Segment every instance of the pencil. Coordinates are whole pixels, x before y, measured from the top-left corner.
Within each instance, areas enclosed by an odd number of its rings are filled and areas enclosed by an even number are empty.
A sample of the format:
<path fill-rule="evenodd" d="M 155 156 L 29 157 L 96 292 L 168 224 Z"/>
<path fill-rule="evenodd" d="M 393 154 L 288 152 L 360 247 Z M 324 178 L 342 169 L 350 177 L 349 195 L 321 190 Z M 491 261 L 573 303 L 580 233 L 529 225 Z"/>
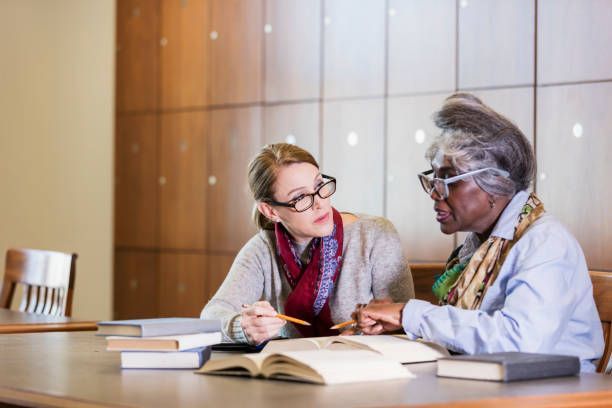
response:
<path fill-rule="evenodd" d="M 349 320 L 335 325 L 329 328 L 331 329 L 331 330 L 344 328 L 345 327 L 356 323 L 356 321 L 354 320 Z"/>
<path fill-rule="evenodd" d="M 292 322 L 298 324 L 307 326 L 311 326 L 311 324 L 303 320 L 288 316 L 281 314 L 276 314 L 276 317 L 286 321 Z"/>
<path fill-rule="evenodd" d="M 311 324 L 303 320 L 292 317 L 282 314 L 276 314 L 276 316 L 274 316 L 283 320 L 307 326 L 311 326 Z M 249 307 L 251 306 L 248 304 L 242 304 L 243 309 L 244 308 Z"/>

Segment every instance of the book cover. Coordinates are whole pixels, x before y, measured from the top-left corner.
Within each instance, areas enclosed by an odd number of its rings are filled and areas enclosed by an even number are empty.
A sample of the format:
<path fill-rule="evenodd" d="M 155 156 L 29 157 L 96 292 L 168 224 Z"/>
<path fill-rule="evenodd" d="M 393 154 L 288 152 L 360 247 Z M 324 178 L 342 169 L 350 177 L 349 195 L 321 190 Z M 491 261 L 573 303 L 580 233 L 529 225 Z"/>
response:
<path fill-rule="evenodd" d="M 155 318 L 153 319 L 145 319 L 102 321 L 97 323 L 98 327 L 97 335 L 102 335 L 146 337 L 201 333 L 221 331 L 221 320 L 209 320 L 194 318 Z"/>
<path fill-rule="evenodd" d="M 125 351 L 121 352 L 121 367 L 135 369 L 198 369 L 210 358 L 211 352 L 211 347 L 207 346 L 178 352 L 133 351 Z"/>
<path fill-rule="evenodd" d="M 106 338 L 108 351 L 180 351 L 217 344 L 221 341 L 222 337 L 221 332 L 213 332 L 211 333 L 202 333 L 182 335 L 151 337 L 134 337 L 110 336 Z"/>
<path fill-rule="evenodd" d="M 512 381 L 575 375 L 580 372 L 580 361 L 578 357 L 573 356 L 518 352 L 501 352 L 497 353 L 470 355 L 461 355 L 438 359 L 438 365 L 437 376 L 507 382 Z"/>
<path fill-rule="evenodd" d="M 261 353 L 269 353 L 289 351 L 314 350 L 322 349 L 337 350 L 345 350 L 356 349 L 373 351 L 390 358 L 401 363 L 412 363 L 433 361 L 451 354 L 443 347 L 434 343 L 410 339 L 404 335 L 386 335 L 370 336 L 354 335 L 352 336 L 338 336 L 305 338 L 270 341 L 263 349 Z"/>
<path fill-rule="evenodd" d="M 371 351 L 363 350 L 310 350 L 306 351 L 291 351 L 276 353 L 245 354 L 226 358 L 214 359 L 209 360 L 197 373 L 203 374 L 226 375 L 238 375 L 306 382 L 318 384 L 336 384 L 390 380 L 415 378 L 412 373 L 398 362 Z"/>

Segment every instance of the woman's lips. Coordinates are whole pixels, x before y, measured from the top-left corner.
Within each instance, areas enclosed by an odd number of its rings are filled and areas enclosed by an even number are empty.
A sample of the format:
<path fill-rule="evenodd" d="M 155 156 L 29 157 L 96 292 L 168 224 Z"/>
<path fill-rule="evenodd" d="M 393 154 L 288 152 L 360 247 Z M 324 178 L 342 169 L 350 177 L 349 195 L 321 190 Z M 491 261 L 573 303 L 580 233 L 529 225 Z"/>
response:
<path fill-rule="evenodd" d="M 438 223 L 443 223 L 447 221 L 451 218 L 451 213 L 445 211 L 437 210 L 436 211 L 436 221 L 440 222 Z"/>
<path fill-rule="evenodd" d="M 316 219 L 315 219 L 314 223 L 318 224 L 323 223 L 327 221 L 329 217 L 329 213 L 327 213 L 322 216 Z"/>

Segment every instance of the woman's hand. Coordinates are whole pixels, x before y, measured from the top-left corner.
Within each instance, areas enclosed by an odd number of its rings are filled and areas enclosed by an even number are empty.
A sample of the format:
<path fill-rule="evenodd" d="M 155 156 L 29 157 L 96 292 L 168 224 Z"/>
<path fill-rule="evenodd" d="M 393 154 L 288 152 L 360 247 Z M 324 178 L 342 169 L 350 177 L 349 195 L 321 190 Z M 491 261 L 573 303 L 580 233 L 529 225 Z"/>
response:
<path fill-rule="evenodd" d="M 243 305 L 241 313 L 241 326 L 246 336 L 249 343 L 257 345 L 273 337 L 278 336 L 280 330 L 286 322 L 276 317 L 277 312 L 268 301 L 259 301 L 251 305 Z"/>
<path fill-rule="evenodd" d="M 353 314 L 353 318 L 357 321 L 357 326 L 365 335 L 374 335 L 381 334 L 385 332 L 393 332 L 402 329 L 402 313 L 405 303 L 391 303 L 391 301 L 386 299 L 380 300 L 373 300 L 367 305 L 358 307 Z"/>

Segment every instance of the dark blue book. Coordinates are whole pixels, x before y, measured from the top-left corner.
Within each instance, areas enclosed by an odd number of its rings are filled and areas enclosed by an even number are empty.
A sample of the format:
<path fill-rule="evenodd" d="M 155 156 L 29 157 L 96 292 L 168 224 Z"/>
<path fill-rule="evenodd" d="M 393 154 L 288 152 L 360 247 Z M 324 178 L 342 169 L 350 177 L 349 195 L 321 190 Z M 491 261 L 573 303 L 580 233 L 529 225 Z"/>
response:
<path fill-rule="evenodd" d="M 580 372 L 580 361 L 578 357 L 574 356 L 516 352 L 500 352 L 496 353 L 471 355 L 459 355 L 438 359 L 437 375 L 441 377 L 448 377 L 479 380 L 498 381 L 507 382 L 512 381 L 576 375 Z"/>
<path fill-rule="evenodd" d="M 210 357 L 212 347 L 208 346 L 194 349 L 177 352 L 134 351 L 125 351 L 121 352 L 121 368 L 148 369 L 196 369 L 201 367 Z"/>
<path fill-rule="evenodd" d="M 154 318 L 152 319 L 144 319 L 103 321 L 97 323 L 98 327 L 97 335 L 111 336 L 123 336 L 148 337 L 178 335 L 215 332 L 221 332 L 221 320 L 207 320 L 196 318 Z"/>

